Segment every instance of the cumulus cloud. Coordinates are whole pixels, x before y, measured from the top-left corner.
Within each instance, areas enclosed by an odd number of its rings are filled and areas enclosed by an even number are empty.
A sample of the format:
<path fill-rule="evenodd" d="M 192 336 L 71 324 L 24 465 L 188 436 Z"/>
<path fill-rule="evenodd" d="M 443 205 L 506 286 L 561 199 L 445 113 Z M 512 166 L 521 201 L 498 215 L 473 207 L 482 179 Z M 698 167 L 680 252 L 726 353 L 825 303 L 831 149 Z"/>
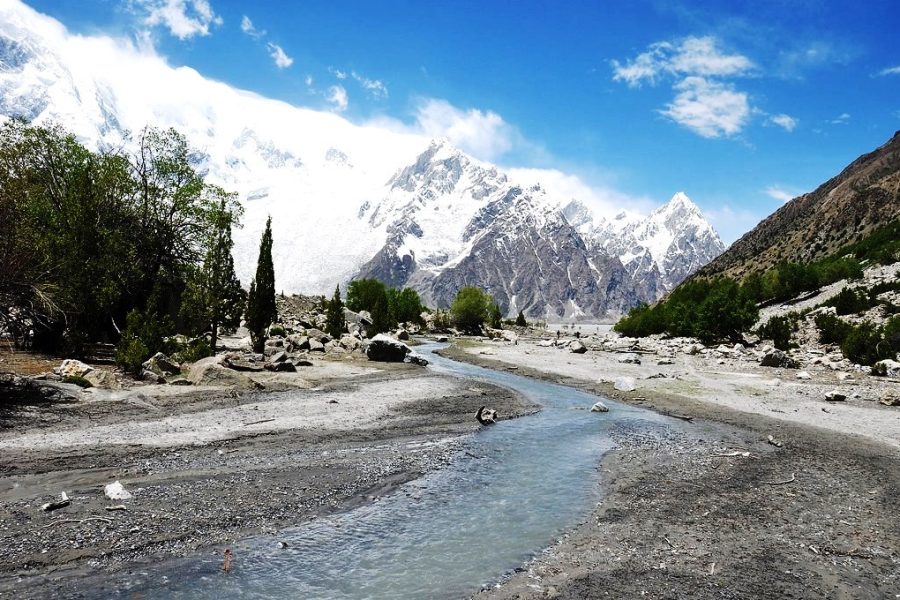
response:
<path fill-rule="evenodd" d="M 672 102 L 661 113 L 681 125 L 704 137 L 712 138 L 739 133 L 750 117 L 750 109 L 747 94 L 736 90 L 731 85 L 708 80 L 702 77 L 688 77 L 673 86 L 678 93 Z"/>
<path fill-rule="evenodd" d="M 339 80 L 345 80 L 348 76 L 346 72 L 339 69 L 336 69 L 332 67 L 329 67 L 329 71 Z"/>
<path fill-rule="evenodd" d="M 879 76 L 896 75 L 900 75 L 900 65 L 892 67 L 886 68 L 882 70 L 878 73 Z"/>
<path fill-rule="evenodd" d="M 281 47 L 275 43 L 269 42 L 267 46 L 269 53 L 275 64 L 280 69 L 284 69 L 289 67 L 294 63 L 293 58 L 287 55 Z"/>
<path fill-rule="evenodd" d="M 798 195 L 788 191 L 777 185 L 771 185 L 764 190 L 765 194 L 776 200 L 786 203 Z"/>
<path fill-rule="evenodd" d="M 712 37 L 689 37 L 677 43 L 659 42 L 651 45 L 648 50 L 623 64 L 618 61 L 612 61 L 615 81 L 623 81 L 632 87 L 637 87 L 645 80 L 654 85 L 662 75 L 718 77 L 744 75 L 755 69 L 754 63 L 748 57 L 738 54 L 729 54 L 718 48 L 718 41 Z"/>
<path fill-rule="evenodd" d="M 797 119 L 786 114 L 777 114 L 769 117 L 769 122 L 782 128 L 791 133 L 796 127 L 798 123 Z"/>
<path fill-rule="evenodd" d="M 340 85 L 334 85 L 327 90 L 326 100 L 333 105 L 333 110 L 337 112 L 343 112 L 348 108 L 349 102 L 348 95 L 345 88 Z"/>
<path fill-rule="evenodd" d="M 182 40 L 197 36 L 204 36 L 209 35 L 211 27 L 220 25 L 224 22 L 213 10 L 208 0 L 135 0 L 135 5 L 146 11 L 145 24 L 149 26 L 162 26 L 168 29 L 172 35 Z"/>
<path fill-rule="evenodd" d="M 516 139 L 520 137 L 515 128 L 510 125 L 497 113 L 489 110 L 485 111 L 475 108 L 461 109 L 442 99 L 428 99 L 419 103 L 415 112 L 416 128 L 427 136 L 447 138 L 452 144 L 485 160 L 495 160 L 512 149 Z"/>
<path fill-rule="evenodd" d="M 252 21 L 248 16 L 244 15 L 241 22 L 241 31 L 246 34 L 256 39 L 259 39 L 265 36 L 267 32 L 264 30 L 260 30 L 255 27 Z"/>

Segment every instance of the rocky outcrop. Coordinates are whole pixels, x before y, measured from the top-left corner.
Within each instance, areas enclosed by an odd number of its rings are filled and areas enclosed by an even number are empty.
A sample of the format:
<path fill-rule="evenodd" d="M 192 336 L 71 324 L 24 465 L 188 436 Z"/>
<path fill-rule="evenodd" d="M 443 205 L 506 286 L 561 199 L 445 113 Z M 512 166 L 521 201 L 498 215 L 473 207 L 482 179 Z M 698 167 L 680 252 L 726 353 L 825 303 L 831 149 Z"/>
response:
<path fill-rule="evenodd" d="M 369 341 L 366 347 L 366 355 L 370 361 L 389 362 L 403 362 L 411 351 L 410 348 L 401 342 L 383 334 L 378 334 Z"/>

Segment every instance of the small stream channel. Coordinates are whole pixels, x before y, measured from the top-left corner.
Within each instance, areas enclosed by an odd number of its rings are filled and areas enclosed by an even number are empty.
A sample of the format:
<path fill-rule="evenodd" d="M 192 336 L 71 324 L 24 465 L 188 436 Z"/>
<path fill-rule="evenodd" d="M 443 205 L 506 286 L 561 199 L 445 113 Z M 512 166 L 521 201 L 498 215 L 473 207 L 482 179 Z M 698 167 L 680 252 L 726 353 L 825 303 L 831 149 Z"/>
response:
<path fill-rule="evenodd" d="M 429 344 L 416 348 L 432 361 L 429 370 L 507 387 L 544 406 L 536 415 L 501 422 L 466 438 L 465 447 L 447 467 L 401 486 L 399 491 L 376 502 L 279 532 L 278 539 L 289 543 L 287 549 L 278 549 L 272 537 L 247 539 L 235 545 L 236 566 L 227 577 L 221 576 L 221 557 L 206 555 L 164 563 L 130 579 L 114 579 L 105 585 L 101 597 L 182 598 L 262 598 L 407 599 L 468 597 L 527 561 L 567 529 L 586 517 L 598 500 L 597 469 L 600 457 L 613 446 L 609 433 L 618 426 L 647 432 L 665 428 L 666 419 L 657 414 L 604 399 L 611 412 L 602 414 L 588 412 L 598 397 L 564 386 L 464 364 L 430 353 L 441 345 Z"/>

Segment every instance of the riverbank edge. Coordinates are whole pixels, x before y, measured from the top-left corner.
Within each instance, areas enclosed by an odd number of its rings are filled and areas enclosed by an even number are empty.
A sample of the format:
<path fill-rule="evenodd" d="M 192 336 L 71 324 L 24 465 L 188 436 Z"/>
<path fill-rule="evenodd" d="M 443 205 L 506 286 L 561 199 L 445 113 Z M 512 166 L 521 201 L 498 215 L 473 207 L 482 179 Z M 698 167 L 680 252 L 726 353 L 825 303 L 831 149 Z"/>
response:
<path fill-rule="evenodd" d="M 883 597 L 877 592 L 900 584 L 897 567 L 900 562 L 900 477 L 895 468 L 900 451 L 862 436 L 849 435 L 675 396 L 656 393 L 621 393 L 607 383 L 586 381 L 489 358 L 452 346 L 437 352 L 454 360 L 568 386 L 675 418 L 676 429 L 686 429 L 700 440 L 694 449 L 669 448 L 680 456 L 668 457 L 666 447 L 648 448 L 630 444 L 626 437 L 598 463 L 601 501 L 591 514 L 525 564 L 474 596 L 478 599 L 620 597 L 670 597 L 719 598 L 727 589 L 733 598 L 754 598 L 763 590 L 774 597 L 795 594 L 794 583 L 772 573 L 778 563 L 795 567 L 805 581 L 793 597 L 821 597 L 814 586 L 829 583 L 832 597 Z M 806 494 L 810 511 L 828 509 L 829 490 L 842 486 L 847 503 L 868 502 L 872 507 L 865 520 L 873 531 L 868 540 L 876 548 L 874 558 L 844 542 L 807 544 L 791 549 L 772 541 L 786 536 L 849 541 L 853 536 L 840 521 L 812 524 L 821 531 L 798 525 L 793 529 L 772 522 L 797 523 L 809 518 L 806 504 L 796 501 L 791 485 L 796 477 L 813 479 L 808 486 L 820 490 L 817 495 Z M 768 513 L 727 516 L 722 527 L 699 533 L 691 505 L 685 498 L 708 503 L 752 504 L 763 492 Z M 716 560 L 709 559 L 700 569 L 688 550 L 695 534 L 708 548 L 719 548 L 723 556 L 744 554 L 748 557 L 734 573 L 743 581 L 737 584 L 717 576 Z M 770 535 L 770 541 L 748 544 L 734 528 L 758 529 L 760 539 Z M 833 463 L 835 474 L 816 473 L 822 459 Z M 671 512 L 671 522 L 659 521 L 659 510 Z M 763 557 L 764 553 L 781 554 L 780 562 Z M 846 563 L 837 575 L 833 563 L 839 559 Z M 618 549 L 616 545 L 640 549 L 639 554 Z M 718 573 L 731 571 L 719 558 Z M 870 592 L 860 596 L 859 587 Z M 856 587 L 855 596 L 845 593 Z M 771 496 L 768 486 L 779 495 Z"/>
<path fill-rule="evenodd" d="M 195 555 L 221 554 L 221 548 L 252 536 L 271 535 L 276 540 L 278 530 L 300 526 L 313 519 L 348 511 L 396 492 L 402 485 L 443 467 L 453 454 L 462 450 L 466 438 L 481 429 L 474 416 L 480 402 L 501 407 L 501 420 L 532 415 L 541 408 L 512 390 L 481 381 L 471 386 L 465 379 L 399 365 L 397 369 L 383 365 L 385 371 L 359 378 L 333 381 L 319 387 L 333 392 L 360 389 L 373 382 L 398 382 L 426 375 L 459 382 L 460 398 L 423 398 L 407 404 L 405 413 L 369 429 L 307 432 L 285 431 L 257 432 L 199 446 L 112 446 L 104 448 L 101 456 L 88 456 L 92 448 L 61 449 L 44 458 L 33 456 L 27 460 L 18 460 L 13 473 L 7 468 L 0 469 L 4 478 L 68 475 L 116 470 L 116 465 L 159 461 L 175 455 L 189 464 L 168 477 L 181 485 L 206 476 L 201 468 L 190 467 L 196 455 L 225 447 L 226 456 L 260 452 L 268 457 L 283 457 L 299 452 L 314 455 L 323 450 L 334 454 L 348 448 L 363 461 L 379 468 L 384 460 L 390 468 L 358 481 L 352 468 L 360 465 L 341 463 L 342 476 L 326 473 L 327 483 L 315 485 L 293 500 L 309 508 L 287 517 L 282 513 L 256 519 L 251 526 L 222 517 L 221 523 L 200 522 L 202 517 L 171 503 L 189 536 L 163 529 L 153 532 L 155 517 L 145 506 L 120 513 L 103 513 L 103 504 L 115 504 L 100 497 L 83 507 L 84 489 L 70 490 L 79 513 L 50 516 L 48 523 L 34 524 L 41 512 L 32 513 L 43 499 L 29 498 L 19 506 L 0 515 L 0 523 L 5 523 L 1 538 L 7 550 L 52 522 L 65 518 L 101 515 L 130 521 L 122 525 L 148 531 L 135 547 L 114 548 L 107 544 L 28 556 L 25 564 L 6 561 L 0 581 L 0 597 L 37 598 L 53 594 L 80 594 L 86 583 L 110 580 L 155 563 Z M 299 490 L 311 482 L 275 461 L 264 473 L 267 482 L 286 483 Z M 241 393 L 241 403 L 278 399 L 291 392 L 309 394 L 310 390 L 288 388 Z M 268 485 L 243 485 L 239 497 L 242 504 L 265 507 Z M 207 391 L 197 394 L 196 400 L 204 405 L 234 398 L 234 393 L 224 389 L 216 393 Z M 194 488 L 197 506 L 216 501 L 210 491 L 199 485 Z M 191 393 L 177 398 L 186 413 L 191 413 Z M 215 478 L 245 475 L 240 470 L 215 474 Z M 457 400 L 464 405 L 464 412 L 455 405 Z M 317 471 L 321 482 L 324 468 Z"/>

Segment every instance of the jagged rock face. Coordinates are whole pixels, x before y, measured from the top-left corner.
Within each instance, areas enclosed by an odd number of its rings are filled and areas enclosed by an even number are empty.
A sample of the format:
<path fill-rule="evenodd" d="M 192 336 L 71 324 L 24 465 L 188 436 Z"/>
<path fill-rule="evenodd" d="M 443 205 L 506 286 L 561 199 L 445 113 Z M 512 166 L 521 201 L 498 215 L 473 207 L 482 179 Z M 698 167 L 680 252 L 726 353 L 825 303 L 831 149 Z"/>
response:
<path fill-rule="evenodd" d="M 524 311 L 526 315 L 550 319 L 590 317 L 623 312 L 640 302 L 653 302 L 724 248 L 719 238 L 687 196 L 679 193 L 671 202 L 644 219 L 634 217 L 598 222 L 588 207 L 574 200 L 562 206 L 539 186 L 524 189 L 491 166 L 481 164 L 445 144 L 435 143 L 409 166 L 402 169 L 390 180 L 388 193 L 380 203 L 363 205 L 359 215 L 374 227 L 386 226 L 386 240 L 382 248 L 360 270 L 359 277 L 374 277 L 394 286 L 409 286 L 418 290 L 428 304 L 449 306 L 460 288 L 473 284 L 489 292 L 508 316 Z"/>
<path fill-rule="evenodd" d="M 700 271 L 703 276 L 729 275 L 738 278 L 768 269 L 780 262 L 810 262 L 833 253 L 848 244 L 860 240 L 877 227 L 884 225 L 900 216 L 900 132 L 896 132 L 886 144 L 854 161 L 839 174 L 822 185 L 814 191 L 791 200 L 732 245 L 728 250 Z"/>

